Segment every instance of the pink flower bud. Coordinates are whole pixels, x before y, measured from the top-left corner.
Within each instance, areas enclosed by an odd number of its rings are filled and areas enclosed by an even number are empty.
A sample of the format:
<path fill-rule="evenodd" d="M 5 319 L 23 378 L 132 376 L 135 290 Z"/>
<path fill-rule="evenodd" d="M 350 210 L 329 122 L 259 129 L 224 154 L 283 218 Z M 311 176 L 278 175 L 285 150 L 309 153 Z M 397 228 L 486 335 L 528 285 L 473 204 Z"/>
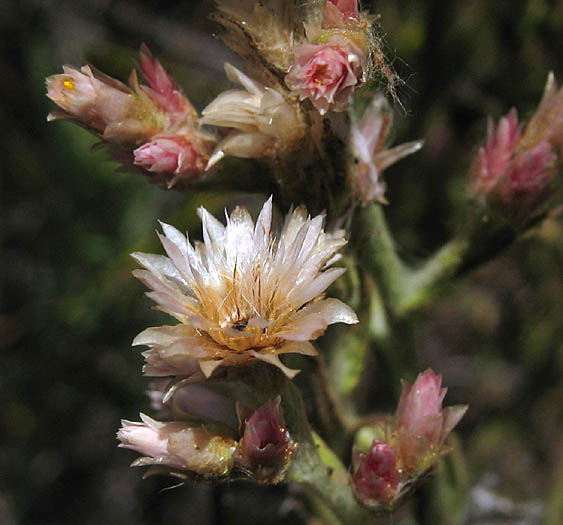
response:
<path fill-rule="evenodd" d="M 169 184 L 170 188 L 180 178 L 192 178 L 202 173 L 207 163 L 208 156 L 203 152 L 197 150 L 193 141 L 187 135 L 175 135 L 167 136 L 163 135 L 155 138 L 153 140 L 134 150 L 134 164 L 141 166 L 151 172 L 167 173 L 176 175 Z"/>
<path fill-rule="evenodd" d="M 489 121 L 488 137 L 486 145 L 480 149 L 472 170 L 474 191 L 490 201 L 499 202 L 504 206 L 521 208 L 524 203 L 535 204 L 541 199 L 545 189 L 557 173 L 556 166 L 558 159 L 557 154 L 563 145 L 563 91 L 557 89 L 552 73 L 548 80 L 543 98 L 537 111 L 522 134 L 522 125 L 518 123 L 516 110 L 512 109 L 505 117 L 501 118 L 495 131 L 493 124 Z"/>
<path fill-rule="evenodd" d="M 182 423 L 162 423 L 152 419 L 144 414 L 140 414 L 142 422 L 133 422 L 122 420 L 122 426 L 117 433 L 117 437 L 121 442 L 119 447 L 132 449 L 147 457 L 152 459 L 161 464 L 181 469 L 185 467 L 184 461 L 180 458 L 169 452 L 168 445 L 168 439 L 172 432 L 180 431 L 186 425 Z"/>
<path fill-rule="evenodd" d="M 497 129 L 495 130 L 492 121 L 489 119 L 488 128 L 488 136 L 486 145 L 479 150 L 478 163 L 476 167 L 476 179 L 477 191 L 484 193 L 492 191 L 508 167 L 521 137 L 521 125 L 519 124 L 516 109 L 512 108 L 506 116 L 500 119 Z"/>
<path fill-rule="evenodd" d="M 63 66 L 64 73 L 50 76 L 46 80 L 47 96 L 73 117 L 83 122 L 90 127 L 103 132 L 108 122 L 124 120 L 130 112 L 130 107 L 134 102 L 128 89 L 125 85 L 120 89 L 95 77 L 90 67 L 85 66 L 78 70 L 70 66 Z"/>
<path fill-rule="evenodd" d="M 309 99 L 322 115 L 329 110 L 336 111 L 343 111 L 349 106 L 353 92 L 362 79 L 365 62 L 365 53 L 348 39 L 340 36 L 330 37 L 327 44 L 301 44 L 294 49 L 296 61 L 285 79 L 287 85 L 291 90 L 299 93 L 301 100 Z"/>
<path fill-rule="evenodd" d="M 441 388 L 442 377 L 429 369 L 419 375 L 412 386 L 403 380 L 403 386 L 395 417 L 396 447 L 404 470 L 411 473 L 419 468 L 424 462 L 424 467 L 429 467 L 433 459 L 438 454 L 447 436 L 465 413 L 467 406 L 459 406 L 442 409 L 442 403 L 448 388 Z"/>
<path fill-rule="evenodd" d="M 245 422 L 245 428 L 243 437 L 240 443 L 239 455 L 238 459 L 240 464 L 254 473 L 257 478 L 262 481 L 270 480 L 287 466 L 296 448 L 285 425 L 280 397 L 269 401 L 257 409 Z"/>
<path fill-rule="evenodd" d="M 516 202 L 533 195 L 539 195 L 555 176 L 557 172 L 555 168 L 557 157 L 549 143 L 545 142 L 541 142 L 533 150 L 524 150 L 517 155 L 505 174 L 506 179 L 497 187 L 497 192 L 501 200 L 506 203 Z"/>
<path fill-rule="evenodd" d="M 326 27 L 343 27 L 347 25 L 355 23 L 359 18 L 358 0 L 327 0 L 325 6 L 323 18 L 323 22 Z"/>
<path fill-rule="evenodd" d="M 396 496 L 400 479 L 395 452 L 389 445 L 374 439 L 368 454 L 357 451 L 353 453 L 353 465 L 352 486 L 357 499 L 365 505 L 384 505 L 392 501 Z"/>
<path fill-rule="evenodd" d="M 174 80 L 165 70 L 159 61 L 153 57 L 148 47 L 144 43 L 140 50 L 140 63 L 141 71 L 150 88 L 149 94 L 153 100 L 167 112 L 173 114 L 177 113 L 182 114 L 187 112 L 191 118 L 195 118 L 195 111 L 193 107 L 183 94 Z"/>
<path fill-rule="evenodd" d="M 234 440 L 212 433 L 203 427 L 192 426 L 184 422 L 159 422 L 141 413 L 141 422 L 122 421 L 122 428 L 117 432 L 117 437 L 121 442 L 119 446 L 140 452 L 144 457 L 137 459 L 131 466 L 144 466 L 153 465 L 164 466 L 179 470 L 185 470 L 208 476 L 224 476 L 232 469 L 236 444 Z"/>
<path fill-rule="evenodd" d="M 48 120 L 63 118 L 74 118 L 99 133 L 108 141 L 120 144 L 138 144 L 144 142 L 163 129 L 166 123 L 166 115 L 137 87 L 135 76 L 131 77 L 132 84 L 135 84 L 136 90 L 131 89 L 120 82 L 88 66 L 84 66 L 79 70 L 69 66 L 63 66 L 64 73 L 50 76 L 46 79 L 47 95 L 65 112 L 55 111 L 48 116 Z"/>

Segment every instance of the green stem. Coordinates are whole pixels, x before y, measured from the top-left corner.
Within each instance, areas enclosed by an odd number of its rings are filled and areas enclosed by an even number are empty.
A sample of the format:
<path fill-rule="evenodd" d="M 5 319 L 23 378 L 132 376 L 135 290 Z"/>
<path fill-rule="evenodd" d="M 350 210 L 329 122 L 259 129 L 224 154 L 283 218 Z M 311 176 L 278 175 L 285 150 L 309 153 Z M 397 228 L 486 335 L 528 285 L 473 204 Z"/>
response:
<path fill-rule="evenodd" d="M 394 241 L 385 220 L 384 214 L 381 206 L 377 204 L 371 204 L 358 211 L 353 229 L 355 236 L 352 240 L 354 244 L 353 246 L 364 266 L 373 276 L 380 289 L 387 305 L 393 310 L 395 305 L 399 304 L 404 291 L 404 283 L 409 271 L 400 258 L 397 253 Z"/>
<path fill-rule="evenodd" d="M 408 270 L 405 274 L 401 293 L 394 307 L 394 312 L 398 317 L 402 317 L 426 302 L 447 282 L 458 274 L 466 259 L 470 245 L 469 239 L 462 237 L 456 237 L 441 248 L 418 269 Z"/>
<path fill-rule="evenodd" d="M 302 399 L 299 392 L 292 382 L 288 382 L 285 387 L 282 396 L 288 427 L 293 437 L 299 444 L 299 448 L 286 475 L 286 480 L 300 485 L 307 493 L 327 507 L 340 523 L 348 525 L 377 523 L 377 516 L 359 504 L 353 494 L 349 481 L 348 471 L 339 459 L 317 434 L 313 433 L 306 416 Z"/>

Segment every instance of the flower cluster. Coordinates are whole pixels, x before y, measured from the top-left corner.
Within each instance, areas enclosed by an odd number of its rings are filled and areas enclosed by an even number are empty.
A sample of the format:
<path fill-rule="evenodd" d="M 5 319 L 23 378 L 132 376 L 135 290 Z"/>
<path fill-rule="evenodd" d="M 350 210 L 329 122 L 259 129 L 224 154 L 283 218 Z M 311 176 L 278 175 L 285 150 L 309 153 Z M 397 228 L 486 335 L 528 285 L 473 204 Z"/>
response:
<path fill-rule="evenodd" d="M 211 377 L 217 368 L 247 365 L 258 360 L 278 367 L 290 378 L 298 372 L 287 367 L 278 357 L 283 354 L 296 353 L 313 356 L 318 353 L 310 341 L 323 334 L 328 325 L 339 322 L 351 324 L 358 322 L 355 313 L 340 300 L 322 297 L 324 290 L 345 271 L 341 268 L 329 268 L 339 257 L 336 252 L 346 243 L 342 231 L 324 233 L 322 216 L 310 218 L 302 207 L 289 213 L 280 232 L 276 234 L 272 224 L 272 201 L 271 197 L 264 205 L 255 224 L 245 208 L 238 208 L 229 216 L 225 227 L 203 208 L 199 211 L 203 226 L 203 243 L 191 244 L 188 237 L 169 225 L 162 223 L 163 233 L 160 238 L 168 257 L 137 252 L 132 256 L 146 268 L 133 273 L 153 291 L 147 293 L 161 309 L 177 319 L 180 324 L 146 329 L 134 339 L 133 344 L 150 346 L 145 353 L 145 375 L 173 378 L 172 385 L 161 386 L 151 392 L 151 397 L 165 417 L 177 419 L 170 423 L 160 423 L 141 414 L 142 423 L 124 422 L 118 436 L 123 445 L 145 454 L 135 465 L 153 465 L 218 477 L 228 474 L 235 463 L 259 481 L 268 482 L 280 479 L 296 448 L 285 426 L 279 398 L 267 403 L 242 421 L 244 432 L 238 446 L 226 432 L 213 433 L 208 426 L 185 422 L 185 418 L 229 427 L 234 411 L 232 400 L 196 383 Z"/>
<path fill-rule="evenodd" d="M 132 463 L 132 466 L 151 467 L 147 475 L 164 473 L 183 478 L 196 474 L 205 478 L 220 478 L 229 475 L 234 468 L 243 473 L 261 482 L 272 483 L 280 479 L 297 449 L 286 428 L 279 397 L 257 408 L 254 412 L 249 411 L 249 417 L 240 421 L 244 429 L 240 439 L 234 439 L 228 429 L 186 421 L 160 422 L 140 413 L 141 422 L 123 421 L 117 435 L 121 447 L 134 450 L 144 455 Z M 184 400 L 185 410 L 191 410 L 197 400 L 192 400 L 190 404 Z"/>
<path fill-rule="evenodd" d="M 118 162 L 140 168 L 155 182 L 165 182 L 169 188 L 180 182 L 182 187 L 191 186 L 212 175 L 225 156 L 270 160 L 276 167 L 283 163 L 290 183 L 296 178 L 293 153 L 303 156 L 304 165 L 314 163 L 315 155 L 326 156 L 320 147 L 326 136 L 336 136 L 358 161 L 358 165 L 347 166 L 345 160 L 333 166 L 335 173 L 346 172 L 350 173 L 352 190 L 341 195 L 356 195 L 363 204 L 373 200 L 383 201 L 383 184 L 380 180 L 381 171 L 402 157 L 418 149 L 419 143 L 411 143 L 389 150 L 383 148 L 390 126 L 388 119 L 379 115 L 380 97 L 359 124 L 351 127 L 348 133 L 342 131 L 342 125 L 333 125 L 330 113 L 344 113 L 349 110 L 354 92 L 378 72 L 387 77 L 390 87 L 396 78 L 384 59 L 369 16 L 359 10 L 358 0 L 329 0 L 299 7 L 293 3 L 218 0 L 216 19 L 225 29 L 223 40 L 246 59 L 244 73 L 230 64 L 225 64 L 226 77 L 237 86 L 220 94 L 198 113 L 172 78 L 144 45 L 140 49 L 139 69 L 146 84 L 140 84 L 135 71 L 130 75 L 129 87 L 87 65 L 79 70 L 65 65 L 64 73 L 47 78 L 47 94 L 62 110 L 51 112 L 49 119 L 70 118 L 82 124 L 112 146 L 109 151 Z M 343 207 L 352 207 L 358 199 L 348 198 Z"/>
<path fill-rule="evenodd" d="M 480 149 L 472 169 L 474 191 L 494 203 L 499 203 L 505 207 L 518 209 L 527 204 L 534 205 L 557 173 L 563 141 L 563 91 L 557 89 L 553 74 L 550 74 L 540 106 L 522 134 L 522 126 L 519 122 L 516 110 L 512 109 L 505 117 L 501 118 L 495 130 L 493 122 L 489 120 L 487 144 Z"/>
<path fill-rule="evenodd" d="M 182 178 L 191 178 L 201 173 L 207 164 L 213 137 L 199 128 L 196 111 L 172 78 L 151 54 L 147 47 L 143 45 L 140 52 L 140 69 L 148 85 L 140 85 L 135 70 L 130 74 L 129 87 L 87 65 L 79 70 L 70 66 L 63 66 L 63 74 L 52 75 L 46 79 L 48 95 L 63 111 L 58 110 L 50 113 L 48 119 L 71 118 L 83 124 L 108 142 L 133 149 L 133 163 L 151 172 L 166 174 L 169 188 Z"/>
<path fill-rule="evenodd" d="M 449 449 L 444 444 L 447 437 L 466 412 L 468 406 L 464 405 L 442 408 L 442 403 L 448 389 L 441 387 L 442 377 L 429 369 L 419 375 L 412 386 L 404 381 L 398 406 L 392 422 L 383 424 L 375 430 L 379 437 L 372 442 L 367 454 L 356 448 L 353 457 L 354 465 L 352 479 L 352 485 L 357 498 L 363 503 L 369 506 L 387 506 L 400 499 L 416 480 L 424 475 Z"/>
<path fill-rule="evenodd" d="M 130 156 L 131 163 L 147 172 L 155 181 L 192 188 L 204 177 L 211 177 L 226 156 L 258 159 L 274 173 L 275 193 L 288 213 L 279 228 L 274 218 L 273 197 L 265 202 L 255 222 L 243 206 L 226 215 L 224 224 L 201 207 L 202 242 L 163 222 L 158 236 L 167 255 L 136 252 L 131 255 L 143 268 L 132 273 L 150 289 L 146 295 L 175 320 L 175 324 L 147 328 L 136 336 L 132 345 L 144 347 L 144 374 L 155 379 L 149 394 L 161 422 L 142 414 L 139 422 L 123 421 L 117 436 L 121 446 L 143 454 L 132 465 L 151 467 L 149 473 L 163 472 L 183 478 L 250 478 L 263 484 L 284 481 L 292 460 L 306 453 L 306 462 L 322 455 L 312 445 L 315 435 L 300 449 L 294 438 L 310 433 L 304 407 L 293 401 L 290 381 L 299 372 L 284 355 L 319 356 L 313 343 L 332 323 L 358 324 L 356 313 L 341 300 L 326 296 L 327 290 L 346 270 L 335 266 L 347 241 L 344 229 L 357 205 L 385 201 L 382 172 L 400 159 L 422 148 L 422 140 L 387 147 L 393 118 L 383 95 L 375 95 L 360 117 L 352 109 L 353 94 L 377 72 L 394 82 L 393 74 L 385 63 L 369 17 L 359 10 L 358 0 L 299 2 L 218 0 L 216 19 L 224 28 L 223 39 L 245 59 L 244 71 L 225 63 L 226 76 L 236 87 L 220 94 L 198 113 L 169 74 L 143 44 L 138 67 L 145 83 L 140 83 L 134 70 L 127 86 L 87 65 L 79 69 L 65 65 L 63 74 L 47 77 L 48 96 L 61 108 L 48 118 L 71 118 Z M 403 389 L 394 420 L 371 430 L 368 446 L 357 446 L 352 452 L 351 486 L 358 501 L 365 506 L 391 508 L 405 493 L 448 450 L 444 441 L 466 411 L 464 406 L 441 408 L 446 391 L 441 385 L 441 377 L 428 370 Z M 514 111 L 503 119 L 480 152 L 474 169 L 478 191 L 506 202 L 530 191 L 541 191 L 549 181 L 561 146 L 562 96 L 552 81 L 535 116 L 523 134 Z M 362 267 L 351 279 L 367 318 L 375 285 Z M 299 414 L 287 413 L 291 426 L 304 422 L 298 432 L 286 424 L 283 410 L 298 405 Z M 310 210 L 328 210 L 328 221 L 325 213 L 309 215 L 305 206 L 291 206 L 302 195 Z M 271 378 L 274 385 L 257 385 L 252 375 Z M 337 475 L 350 495 L 345 468 Z"/>

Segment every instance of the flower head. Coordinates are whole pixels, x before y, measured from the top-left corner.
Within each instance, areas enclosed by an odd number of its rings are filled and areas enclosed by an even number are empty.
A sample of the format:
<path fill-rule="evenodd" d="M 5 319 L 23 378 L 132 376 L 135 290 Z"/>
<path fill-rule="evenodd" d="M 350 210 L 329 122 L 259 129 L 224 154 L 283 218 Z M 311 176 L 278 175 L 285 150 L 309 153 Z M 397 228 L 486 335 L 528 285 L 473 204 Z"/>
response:
<path fill-rule="evenodd" d="M 139 253 L 132 254 L 146 269 L 134 271 L 134 275 L 152 289 L 148 295 L 157 302 L 159 308 L 178 319 L 180 325 L 146 329 L 132 343 L 151 347 L 145 354 L 147 375 L 191 375 L 197 365 L 209 377 L 218 366 L 244 365 L 255 360 L 260 360 L 276 365 L 292 378 L 298 371 L 288 369 L 278 358 L 281 353 L 317 354 L 310 341 L 323 334 L 329 324 L 340 322 L 351 324 L 357 322 L 357 317 L 351 309 L 339 300 L 323 298 L 321 293 L 345 271 L 341 268 L 324 269 L 335 260 L 335 253 L 346 243 L 341 230 L 327 235 L 323 230 L 323 216 L 308 217 L 304 208 L 300 207 L 289 214 L 281 231 L 277 237 L 272 229 L 272 199 L 265 203 L 255 225 L 245 208 L 236 208 L 224 226 L 201 207 L 199 211 L 203 225 L 203 242 L 192 246 L 188 238 L 171 226 L 162 223 L 164 234 L 159 237 L 169 257 Z"/>
<path fill-rule="evenodd" d="M 353 455 L 353 465 L 352 486 L 355 494 L 359 501 L 369 506 L 384 505 L 394 499 L 398 493 L 398 488 L 401 476 L 397 468 L 397 462 L 394 450 L 388 445 L 378 440 L 374 440 L 367 454 L 356 450 Z"/>
<path fill-rule="evenodd" d="M 297 445 L 292 441 L 284 420 L 280 397 L 269 401 L 257 409 L 244 423 L 244 434 L 240 444 L 238 455 L 238 462 L 261 480 L 275 479 L 288 464 L 296 449 Z"/>
<path fill-rule="evenodd" d="M 229 438 L 214 434 L 204 427 L 191 426 L 187 423 L 181 422 L 160 422 L 152 419 L 144 414 L 140 414 L 141 422 L 122 421 L 122 426 L 116 436 L 121 442 L 119 446 L 137 451 L 144 455 L 133 463 L 133 466 L 142 466 L 155 465 L 167 467 L 176 470 L 185 470 L 208 476 L 223 476 L 229 473 L 234 463 L 234 455 L 236 448 L 236 442 Z"/>
<path fill-rule="evenodd" d="M 522 126 L 518 121 L 516 110 L 512 109 L 505 117 L 501 118 L 496 129 L 489 120 L 488 138 L 486 145 L 479 150 L 478 156 L 473 166 L 473 185 L 476 192 L 493 201 L 497 201 L 505 205 L 519 202 L 529 197 L 538 196 L 556 174 L 555 165 L 557 158 L 550 143 L 544 141 L 534 144 L 527 142 L 523 139 L 521 130 Z"/>
<path fill-rule="evenodd" d="M 47 119 L 68 118 L 76 119 L 102 135 L 106 140 L 120 144 L 140 144 L 147 141 L 153 135 L 163 130 L 167 123 L 166 114 L 140 89 L 133 74 L 131 79 L 133 88 L 129 88 L 120 82 L 97 71 L 87 65 L 79 70 L 70 66 L 63 66 L 63 74 L 52 75 L 46 79 L 47 96 L 62 108 L 63 112 L 52 112 Z"/>
<path fill-rule="evenodd" d="M 285 78 L 288 87 L 299 94 L 301 100 L 309 99 L 322 115 L 329 111 L 343 111 L 349 106 L 353 92 L 363 80 L 364 72 L 366 65 L 366 53 L 351 40 L 337 34 L 327 38 L 327 43 L 317 44 L 306 43 L 295 47 L 294 51 L 296 59 L 295 63 Z"/>
<path fill-rule="evenodd" d="M 473 187 L 476 194 L 483 196 L 489 201 L 517 210 L 521 209 L 523 204 L 536 205 L 546 194 L 546 188 L 556 176 L 561 157 L 563 144 L 563 90 L 558 89 L 552 72 L 548 79 L 542 100 L 536 112 L 523 132 L 515 109 L 511 110 L 505 117 L 501 118 L 496 128 L 489 120 L 487 143 L 479 151 L 472 168 Z"/>
<path fill-rule="evenodd" d="M 441 448 L 446 438 L 466 412 L 468 406 L 456 406 L 442 409 L 442 403 L 448 388 L 441 388 L 442 377 L 429 369 L 418 375 L 412 387 L 404 380 L 400 399 L 395 416 L 395 440 L 394 445 L 398 452 L 402 468 L 407 472 L 415 472 L 420 469 L 431 465 L 442 452 Z"/>
<path fill-rule="evenodd" d="M 399 160 L 419 150 L 423 146 L 423 141 L 413 141 L 388 149 L 386 145 L 392 124 L 392 113 L 383 95 L 376 95 L 364 113 L 359 122 L 352 121 L 350 133 L 351 152 L 353 156 L 354 163 L 351 169 L 353 178 L 353 185 L 357 194 L 361 199 L 363 205 L 373 200 L 385 203 L 385 184 L 381 179 L 381 175 L 384 170 Z"/>
<path fill-rule="evenodd" d="M 202 111 L 201 124 L 212 125 L 231 129 L 218 145 L 209 162 L 209 167 L 226 155 L 248 158 L 275 156 L 281 152 L 293 149 L 304 134 L 304 124 L 296 108 L 288 103 L 280 92 L 251 79 L 234 67 L 227 63 L 224 68 L 230 80 L 243 86 L 244 90 L 230 90 L 221 94 Z"/>

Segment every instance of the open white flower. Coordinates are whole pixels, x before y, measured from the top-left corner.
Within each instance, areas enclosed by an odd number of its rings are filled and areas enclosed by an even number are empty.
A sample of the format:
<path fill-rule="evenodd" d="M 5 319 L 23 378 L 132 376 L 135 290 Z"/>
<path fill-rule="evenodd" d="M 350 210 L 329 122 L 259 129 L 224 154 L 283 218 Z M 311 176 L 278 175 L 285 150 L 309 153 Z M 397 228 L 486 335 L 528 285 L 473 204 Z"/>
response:
<path fill-rule="evenodd" d="M 228 79 L 243 86 L 245 90 L 237 89 L 229 90 L 221 94 L 203 110 L 200 124 L 212 125 L 232 129 L 217 146 L 208 163 L 208 169 L 226 155 L 231 155 L 244 158 L 256 158 L 273 156 L 280 152 L 292 149 L 304 135 L 305 127 L 296 107 L 287 102 L 283 95 L 275 89 L 267 87 L 249 78 L 236 68 L 226 62 L 225 69 Z"/>
<path fill-rule="evenodd" d="M 162 310 L 176 318 L 181 324 L 147 329 L 135 338 L 133 345 L 147 345 L 145 374 L 155 376 L 190 376 L 199 368 L 208 378 L 218 366 L 245 365 L 257 359 L 276 365 L 292 378 L 297 372 L 286 367 L 278 358 L 281 353 L 299 353 L 312 356 L 318 354 L 310 341 L 322 335 L 329 324 L 340 322 L 351 324 L 358 322 L 356 315 L 349 307 L 337 299 L 323 297 L 323 291 L 345 271 L 342 267 L 325 269 L 339 257 L 336 253 L 346 242 L 341 231 L 324 233 L 322 215 L 310 218 L 301 206 L 288 215 L 280 234 L 276 236 L 272 230 L 272 198 L 265 203 L 255 225 L 246 209 L 236 207 L 224 226 L 201 207 L 199 211 L 203 226 L 203 243 L 190 244 L 189 238 L 171 226 L 162 224 L 164 234 L 159 237 L 169 257 L 135 252 L 132 256 L 147 269 L 137 270 L 133 274 L 153 290 L 148 294 Z"/>

